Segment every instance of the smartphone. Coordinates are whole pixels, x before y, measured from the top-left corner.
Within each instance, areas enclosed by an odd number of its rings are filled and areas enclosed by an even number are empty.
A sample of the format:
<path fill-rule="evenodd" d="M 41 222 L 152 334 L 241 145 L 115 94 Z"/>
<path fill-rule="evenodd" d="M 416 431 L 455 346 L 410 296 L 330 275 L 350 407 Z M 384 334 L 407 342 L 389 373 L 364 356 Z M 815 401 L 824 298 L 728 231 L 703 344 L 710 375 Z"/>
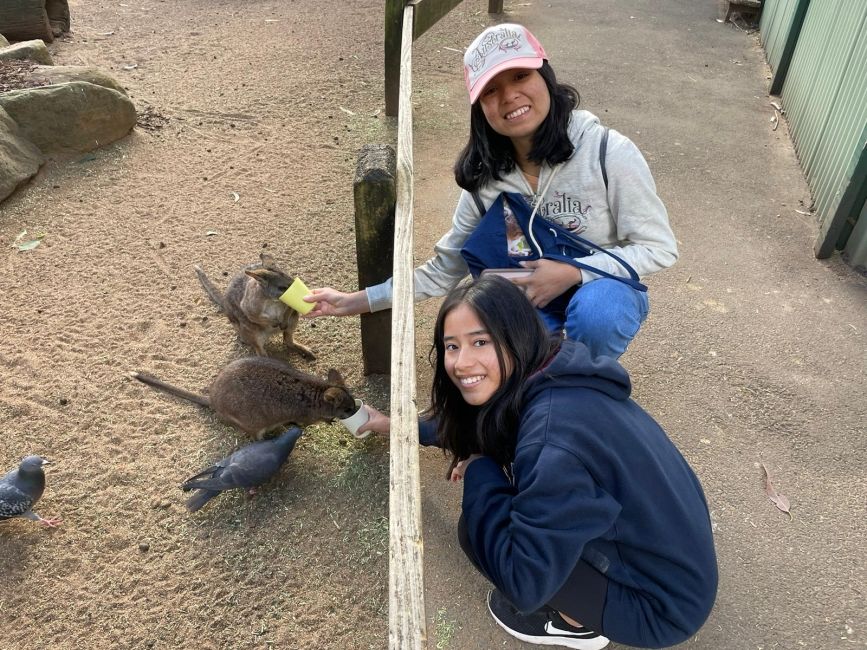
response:
<path fill-rule="evenodd" d="M 534 271 L 533 269 L 519 268 L 491 268 L 489 269 L 484 269 L 481 273 L 482 276 L 490 274 L 493 275 L 497 275 L 509 279 L 522 278 L 530 276 Z"/>

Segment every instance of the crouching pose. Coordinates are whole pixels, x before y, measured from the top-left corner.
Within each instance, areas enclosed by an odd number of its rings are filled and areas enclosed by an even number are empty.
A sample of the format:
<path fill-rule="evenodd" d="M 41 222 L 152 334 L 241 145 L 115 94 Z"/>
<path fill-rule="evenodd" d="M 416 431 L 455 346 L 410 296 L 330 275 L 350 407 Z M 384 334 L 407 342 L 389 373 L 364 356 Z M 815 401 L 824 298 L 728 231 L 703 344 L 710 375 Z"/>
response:
<path fill-rule="evenodd" d="M 717 588 L 717 567 L 708 510 L 698 478 L 660 426 L 631 398 L 628 373 L 611 357 L 592 357 L 582 342 L 550 337 L 536 310 L 517 286 L 497 276 L 483 276 L 450 292 L 440 310 L 434 332 L 435 372 L 432 390 L 431 418 L 421 423 L 422 439 L 442 446 L 451 456 L 450 478 L 463 480 L 463 500 L 458 535 L 466 556 L 496 587 L 488 595 L 488 610 L 504 631 L 526 642 L 583 649 L 602 649 L 609 640 L 637 647 L 665 647 L 685 641 L 699 629 L 711 611 Z M 373 409 L 368 429 L 388 433 L 389 419 Z"/>

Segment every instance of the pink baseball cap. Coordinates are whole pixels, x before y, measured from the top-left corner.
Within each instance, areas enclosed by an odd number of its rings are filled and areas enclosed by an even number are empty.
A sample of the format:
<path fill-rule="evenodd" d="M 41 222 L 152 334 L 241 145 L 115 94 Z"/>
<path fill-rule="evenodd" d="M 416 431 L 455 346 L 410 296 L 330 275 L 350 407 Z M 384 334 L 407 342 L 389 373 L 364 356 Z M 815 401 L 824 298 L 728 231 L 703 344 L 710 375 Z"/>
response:
<path fill-rule="evenodd" d="M 471 104 L 475 103 L 484 88 L 493 77 L 505 70 L 517 68 L 539 69 L 547 56 L 539 41 L 524 27 L 517 24 L 505 23 L 485 29 L 466 50 L 464 57 L 464 73 Z"/>

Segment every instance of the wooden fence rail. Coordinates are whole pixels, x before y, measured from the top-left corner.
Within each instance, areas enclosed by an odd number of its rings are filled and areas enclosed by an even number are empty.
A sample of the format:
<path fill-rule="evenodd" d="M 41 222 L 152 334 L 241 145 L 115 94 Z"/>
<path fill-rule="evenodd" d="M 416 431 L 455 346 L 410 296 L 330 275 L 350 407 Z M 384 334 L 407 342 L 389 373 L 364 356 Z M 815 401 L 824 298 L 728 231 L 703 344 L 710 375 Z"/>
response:
<path fill-rule="evenodd" d="M 411 75 L 414 6 L 405 6 L 401 45 L 397 157 L 397 195 L 396 199 L 392 321 L 392 361 L 390 403 L 391 407 L 389 520 L 390 524 L 389 578 L 389 650 L 422 650 L 426 645 L 423 576 L 423 558 L 416 393 L 413 263 L 413 186 Z"/>

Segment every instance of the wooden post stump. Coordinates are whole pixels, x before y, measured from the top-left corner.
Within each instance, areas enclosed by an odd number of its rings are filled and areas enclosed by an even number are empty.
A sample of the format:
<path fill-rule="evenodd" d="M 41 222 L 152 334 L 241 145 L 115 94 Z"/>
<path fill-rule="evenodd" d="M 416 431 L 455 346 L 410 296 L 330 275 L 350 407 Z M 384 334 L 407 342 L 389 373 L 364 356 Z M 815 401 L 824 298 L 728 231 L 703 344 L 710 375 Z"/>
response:
<path fill-rule="evenodd" d="M 393 250 L 396 195 L 396 156 L 392 146 L 375 144 L 364 146 L 359 154 L 353 188 L 354 192 L 356 245 L 359 287 L 365 287 L 380 283 L 392 276 L 394 255 Z M 391 363 L 391 309 L 361 315 L 361 328 L 364 374 L 389 374 Z"/>

